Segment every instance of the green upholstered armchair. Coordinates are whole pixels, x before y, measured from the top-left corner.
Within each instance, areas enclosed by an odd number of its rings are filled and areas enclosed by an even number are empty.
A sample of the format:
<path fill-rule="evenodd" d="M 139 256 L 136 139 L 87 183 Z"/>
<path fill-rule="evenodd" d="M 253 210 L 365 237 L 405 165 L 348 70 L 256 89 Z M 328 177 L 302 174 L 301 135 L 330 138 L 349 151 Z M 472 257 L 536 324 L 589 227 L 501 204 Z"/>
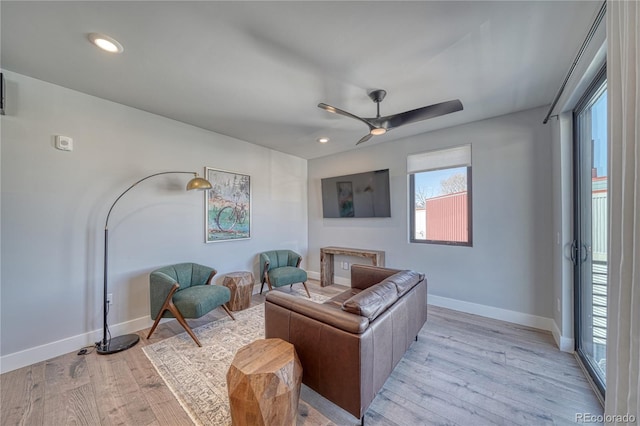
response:
<path fill-rule="evenodd" d="M 201 346 L 199 341 L 185 320 L 185 318 L 198 318 L 218 307 L 221 306 L 230 317 L 236 320 L 224 304 L 230 300 L 230 290 L 226 287 L 210 284 L 217 271 L 209 267 L 193 263 L 183 263 L 164 267 L 153 271 L 150 275 L 150 315 L 155 321 L 147 337 L 148 340 L 162 318 L 176 318 L 197 344 Z"/>
<path fill-rule="evenodd" d="M 299 268 L 303 256 L 291 250 L 275 250 L 261 253 L 260 257 L 261 295 L 265 282 L 266 282 L 270 291 L 275 287 L 279 287 L 287 285 L 291 286 L 295 283 L 301 282 L 305 289 L 309 298 L 311 297 L 306 284 L 307 278 L 307 272 Z"/>

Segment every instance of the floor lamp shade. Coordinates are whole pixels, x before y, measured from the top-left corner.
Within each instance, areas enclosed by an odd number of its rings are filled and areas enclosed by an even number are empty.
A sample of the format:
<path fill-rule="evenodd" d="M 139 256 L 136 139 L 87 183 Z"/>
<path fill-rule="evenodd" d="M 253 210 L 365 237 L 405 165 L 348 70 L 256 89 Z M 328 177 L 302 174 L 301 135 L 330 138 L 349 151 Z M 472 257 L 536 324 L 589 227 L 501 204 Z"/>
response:
<path fill-rule="evenodd" d="M 212 188 L 211 184 L 205 179 L 198 176 L 195 172 L 171 171 L 157 173 L 147 176 L 139 180 L 130 186 L 117 197 L 109 209 L 105 222 L 104 235 L 104 269 L 103 292 L 103 337 L 101 341 L 96 343 L 96 350 L 98 354 L 110 354 L 122 351 L 130 348 L 139 342 L 139 336 L 136 334 L 130 334 L 114 337 L 110 336 L 107 320 L 109 306 L 107 297 L 108 293 L 108 243 L 109 239 L 108 228 L 109 220 L 112 210 L 121 198 L 128 192 L 143 181 L 157 176 L 171 174 L 190 174 L 194 176 L 186 185 L 186 190 L 204 190 Z"/>
<path fill-rule="evenodd" d="M 186 187 L 187 191 L 194 190 L 204 190 L 211 189 L 212 187 L 210 182 L 203 178 L 196 176 L 188 182 Z"/>

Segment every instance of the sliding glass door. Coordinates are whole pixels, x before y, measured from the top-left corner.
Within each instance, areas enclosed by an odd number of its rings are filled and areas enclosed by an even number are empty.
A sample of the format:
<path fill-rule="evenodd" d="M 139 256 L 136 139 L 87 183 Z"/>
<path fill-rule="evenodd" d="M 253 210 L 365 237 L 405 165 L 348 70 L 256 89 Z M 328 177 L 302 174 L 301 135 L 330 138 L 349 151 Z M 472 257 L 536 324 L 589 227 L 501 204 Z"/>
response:
<path fill-rule="evenodd" d="M 574 187 L 575 205 L 575 238 L 572 254 L 575 266 L 575 293 L 576 349 L 586 368 L 603 395 L 606 387 L 606 363 L 607 267 L 607 233 L 608 229 L 607 204 L 607 95 L 604 69 L 588 91 L 575 112 L 575 138 L 574 161 L 575 183 Z"/>

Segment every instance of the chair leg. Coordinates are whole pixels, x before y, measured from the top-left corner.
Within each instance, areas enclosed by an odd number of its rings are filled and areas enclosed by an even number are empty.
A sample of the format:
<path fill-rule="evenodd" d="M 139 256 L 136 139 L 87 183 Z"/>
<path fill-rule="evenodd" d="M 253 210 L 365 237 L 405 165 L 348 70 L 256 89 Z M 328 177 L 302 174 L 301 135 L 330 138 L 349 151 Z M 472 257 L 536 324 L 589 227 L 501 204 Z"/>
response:
<path fill-rule="evenodd" d="M 167 310 L 173 314 L 175 318 L 179 323 L 186 331 L 192 338 L 199 347 L 203 347 L 195 335 L 190 327 L 182 315 L 173 303 L 172 300 L 168 299 L 163 306 L 148 335 L 146 339 L 149 339 L 151 335 L 155 330 L 163 314 Z"/>
<path fill-rule="evenodd" d="M 178 321 L 192 338 L 199 347 L 202 347 L 201 343 L 195 335 L 190 327 L 187 323 L 183 316 L 182 316 L 176 308 L 176 313 L 174 313 L 174 315 Z"/>
<path fill-rule="evenodd" d="M 260 294 L 262 294 L 263 288 L 266 281 L 268 287 L 268 291 L 272 291 L 273 289 L 269 279 L 268 280 L 268 276 L 267 279 L 262 281 L 261 287 Z"/>
<path fill-rule="evenodd" d="M 233 320 L 235 321 L 235 318 L 228 308 L 223 304 L 223 305 L 220 306 L 224 309 L 224 310 L 232 319 Z"/>
<path fill-rule="evenodd" d="M 149 339 L 159 323 L 162 318 L 165 311 L 168 310 L 172 311 L 168 306 L 173 305 L 172 301 L 172 297 L 178 287 L 177 283 L 171 290 L 167 296 L 148 335 L 146 339 Z"/>
<path fill-rule="evenodd" d="M 154 331 L 162 318 L 162 316 L 163 315 L 159 314 L 148 334 L 147 339 L 148 340 L 151 336 Z"/>
<path fill-rule="evenodd" d="M 310 299 L 311 297 L 309 291 L 307 287 L 307 286 L 306 282 L 301 283 L 303 284 L 304 288 L 305 289 L 307 294 Z"/>

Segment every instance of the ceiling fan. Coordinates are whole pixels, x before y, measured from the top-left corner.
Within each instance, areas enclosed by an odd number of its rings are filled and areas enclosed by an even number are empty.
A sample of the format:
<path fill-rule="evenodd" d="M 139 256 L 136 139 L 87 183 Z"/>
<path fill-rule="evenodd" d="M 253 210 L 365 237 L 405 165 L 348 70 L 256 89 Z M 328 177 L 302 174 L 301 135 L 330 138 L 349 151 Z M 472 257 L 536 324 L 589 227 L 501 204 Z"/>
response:
<path fill-rule="evenodd" d="M 377 104 L 377 114 L 375 118 L 362 118 L 348 112 L 324 103 L 319 103 L 318 107 L 332 113 L 343 115 L 364 122 L 369 128 L 370 132 L 359 140 L 356 145 L 366 142 L 373 136 L 381 135 L 392 129 L 415 122 L 444 115 L 462 110 L 463 106 L 459 99 L 443 102 L 388 116 L 380 116 L 380 104 L 386 95 L 386 91 L 381 89 L 368 92 L 368 95 L 373 102 Z"/>

